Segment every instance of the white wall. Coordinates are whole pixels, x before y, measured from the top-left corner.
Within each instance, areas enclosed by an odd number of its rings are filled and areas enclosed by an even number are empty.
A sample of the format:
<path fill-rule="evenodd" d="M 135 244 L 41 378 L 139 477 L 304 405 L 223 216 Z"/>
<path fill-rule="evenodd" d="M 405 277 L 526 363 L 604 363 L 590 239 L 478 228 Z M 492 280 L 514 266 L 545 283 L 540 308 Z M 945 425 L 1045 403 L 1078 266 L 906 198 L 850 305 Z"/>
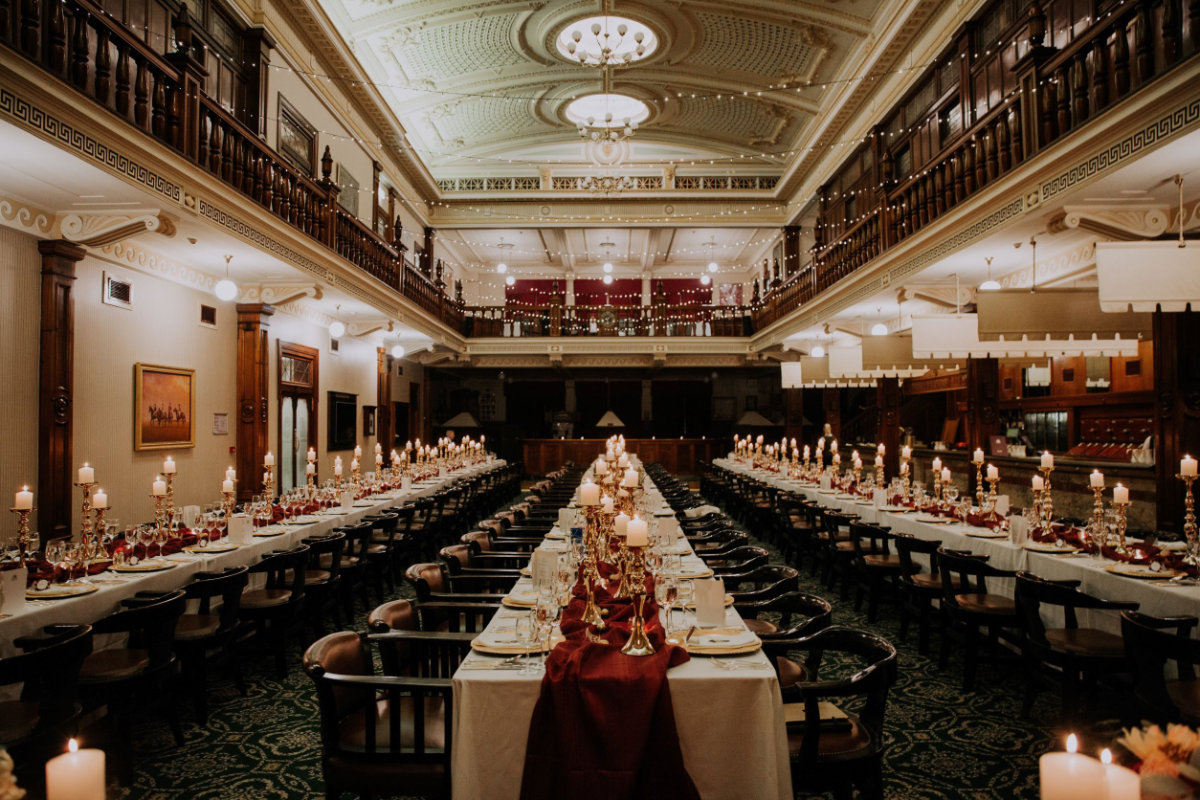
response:
<path fill-rule="evenodd" d="M 190 288 L 144 273 L 108 264 L 90 256 L 78 264 L 75 290 L 74 409 L 73 456 L 76 468 L 86 461 L 95 467 L 98 484 L 108 492 L 111 508 L 109 517 L 124 524 L 148 521 L 153 518 L 153 503 L 149 496 L 153 479 L 161 471 L 164 458 L 169 453 L 178 465 L 175 487 L 176 505 L 219 502 L 224 470 L 235 461 L 228 449 L 236 444 L 236 315 L 234 304 L 220 302 L 211 293 Z M 134 451 L 134 364 L 139 363 L 195 369 L 195 447 Z M 101 303 L 102 275 L 106 271 L 133 283 L 132 310 Z M 200 303 L 217 307 L 217 329 L 199 325 Z M 213 435 L 213 414 L 228 413 L 229 435 Z M 78 504 L 72 512 L 76 531 L 79 524 Z"/>
<path fill-rule="evenodd" d="M 0 392 L 0 417 L 4 422 L 4 432 L 0 439 L 0 499 L 10 508 L 16 491 L 28 484 L 35 493 L 38 475 L 38 422 L 41 260 L 34 237 L 0 226 L 0 297 L 4 297 L 4 312 L 0 316 L 0 351 L 3 367 L 3 388 Z M 16 536 L 15 515 L 5 513 L 9 518 L 0 523 L 0 540 Z M 31 517 L 31 530 L 36 530 L 37 513 Z M 41 498 L 35 497 L 35 506 Z"/>

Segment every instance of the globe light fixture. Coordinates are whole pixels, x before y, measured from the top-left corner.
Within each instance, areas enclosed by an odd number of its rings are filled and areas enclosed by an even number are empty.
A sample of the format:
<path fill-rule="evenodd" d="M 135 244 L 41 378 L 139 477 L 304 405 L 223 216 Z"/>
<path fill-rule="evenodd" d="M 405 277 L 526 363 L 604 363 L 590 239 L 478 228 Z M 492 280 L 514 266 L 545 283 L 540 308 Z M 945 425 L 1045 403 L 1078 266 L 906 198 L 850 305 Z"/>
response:
<path fill-rule="evenodd" d="M 981 291 L 994 291 L 1002 289 L 1002 287 L 1000 283 L 992 278 L 991 266 L 993 259 L 992 257 L 987 257 L 986 259 L 988 270 L 988 277 L 977 289 Z"/>
<path fill-rule="evenodd" d="M 226 267 L 226 276 L 216 284 L 214 288 L 214 293 L 219 300 L 227 302 L 235 299 L 238 293 L 238 289 L 235 283 L 230 279 L 229 272 L 229 266 L 233 255 L 225 255 Z"/>
<path fill-rule="evenodd" d="M 820 345 L 815 345 L 811 350 L 811 356 L 818 358 L 824 357 L 826 354 L 824 347 Z"/>
<path fill-rule="evenodd" d="M 633 19 L 608 13 L 608 3 L 602 6 L 602 14 L 577 20 L 563 28 L 556 38 L 555 45 L 558 52 L 563 58 L 587 67 L 614 68 L 626 67 L 654 53 L 658 46 L 658 40 L 653 31 L 644 24 Z"/>
<path fill-rule="evenodd" d="M 506 276 L 505 283 L 506 285 L 511 287 L 511 286 L 515 285 L 516 280 L 513 275 Z"/>
<path fill-rule="evenodd" d="M 889 330 L 886 324 L 881 322 L 877 322 L 871 327 L 870 332 L 872 336 L 888 336 Z"/>
<path fill-rule="evenodd" d="M 714 261 L 710 261 L 707 266 L 707 271 L 710 273 L 717 273 L 719 270 L 719 265 Z"/>
<path fill-rule="evenodd" d="M 603 283 L 606 285 L 611 285 L 613 282 L 613 277 L 610 273 L 603 276 Z"/>
<path fill-rule="evenodd" d="M 607 274 L 611 274 L 615 268 L 611 262 L 605 262 L 602 267 L 603 272 Z"/>
<path fill-rule="evenodd" d="M 700 279 L 700 283 L 705 286 L 709 286 L 711 283 L 711 277 L 707 274 L 703 274 Z"/>
<path fill-rule="evenodd" d="M 507 273 L 508 266 L 505 262 L 501 262 L 496 265 L 496 270 L 499 274 L 503 274 Z"/>
<path fill-rule="evenodd" d="M 405 354 L 405 348 L 399 344 L 395 344 L 391 349 L 391 356 L 396 359 L 402 358 Z"/>

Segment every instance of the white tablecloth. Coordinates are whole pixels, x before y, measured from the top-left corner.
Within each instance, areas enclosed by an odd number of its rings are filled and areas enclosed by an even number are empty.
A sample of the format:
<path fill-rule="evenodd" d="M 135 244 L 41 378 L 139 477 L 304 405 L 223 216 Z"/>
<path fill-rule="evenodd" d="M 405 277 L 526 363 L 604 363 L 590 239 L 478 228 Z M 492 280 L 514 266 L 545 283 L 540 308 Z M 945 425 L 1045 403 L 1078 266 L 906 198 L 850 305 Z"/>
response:
<path fill-rule="evenodd" d="M 762 652 L 737 659 L 757 663 L 759 668 L 730 671 L 717 667 L 712 660 L 698 655 L 667 673 L 684 764 L 702 798 L 709 800 L 747 800 L 751 798 L 792 799 L 788 748 L 777 676 Z M 460 669 L 454 677 L 453 795 L 456 800 L 506 800 L 519 797 L 530 723 L 541 685 L 542 674 L 524 675 L 517 671 Z M 518 612 L 506 608 L 493 618 L 488 631 L 511 626 Z M 727 625 L 743 624 L 733 608 L 727 610 Z"/>
<path fill-rule="evenodd" d="M 988 555 L 990 564 L 1005 570 L 1025 570 L 1049 580 L 1079 580 L 1081 591 L 1107 600 L 1139 602 L 1141 612 L 1157 616 L 1186 615 L 1196 616 L 1200 611 L 1200 587 L 1159 580 L 1132 578 L 1114 574 L 1105 569 L 1114 562 L 1087 555 L 1061 555 L 1033 552 L 1007 539 L 980 538 L 968 534 L 980 530 L 963 524 L 931 524 L 917 521 L 912 513 L 892 513 L 852 500 L 836 497 L 809 486 L 774 473 L 749 469 L 746 465 L 724 459 L 714 459 L 714 465 L 761 480 L 775 487 L 800 494 L 821 505 L 846 513 L 858 514 L 863 521 L 877 523 L 897 532 L 909 533 L 924 540 L 939 540 L 947 548 L 971 551 Z M 1120 614 L 1109 612 L 1080 613 L 1080 623 L 1120 633 Z M 988 581 L 989 590 L 1013 596 L 1013 580 Z"/>
<path fill-rule="evenodd" d="M 46 625 L 67 622 L 93 622 L 117 610 L 122 600 L 142 591 L 170 591 L 190 583 L 192 574 L 203 571 L 219 571 L 227 567 L 256 564 L 264 553 L 291 548 L 305 538 L 320 535 L 340 526 L 351 524 L 386 508 L 432 494 L 452 482 L 503 467 L 504 461 L 495 461 L 491 464 L 457 470 L 446 477 L 417 484 L 411 488 L 376 496 L 344 513 L 322 514 L 319 521 L 305 525 L 285 526 L 279 536 L 257 537 L 235 550 L 223 553 L 176 554 L 177 566 L 165 571 L 132 576 L 117 583 L 100 583 L 97 591 L 83 596 L 54 600 L 27 601 L 24 610 L 14 615 L 0 618 L 0 658 L 15 654 L 14 639 L 36 632 Z M 103 580 L 112 576 L 105 574 Z"/>

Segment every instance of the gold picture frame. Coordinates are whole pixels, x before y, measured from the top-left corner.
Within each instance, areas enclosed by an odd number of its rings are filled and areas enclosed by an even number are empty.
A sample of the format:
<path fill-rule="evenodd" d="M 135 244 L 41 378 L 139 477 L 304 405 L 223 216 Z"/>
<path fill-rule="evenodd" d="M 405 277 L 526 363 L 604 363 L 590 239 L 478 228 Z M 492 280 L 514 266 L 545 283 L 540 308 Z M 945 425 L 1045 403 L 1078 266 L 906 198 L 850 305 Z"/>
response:
<path fill-rule="evenodd" d="M 134 447 L 136 451 L 195 447 L 195 370 L 142 363 L 134 364 Z"/>

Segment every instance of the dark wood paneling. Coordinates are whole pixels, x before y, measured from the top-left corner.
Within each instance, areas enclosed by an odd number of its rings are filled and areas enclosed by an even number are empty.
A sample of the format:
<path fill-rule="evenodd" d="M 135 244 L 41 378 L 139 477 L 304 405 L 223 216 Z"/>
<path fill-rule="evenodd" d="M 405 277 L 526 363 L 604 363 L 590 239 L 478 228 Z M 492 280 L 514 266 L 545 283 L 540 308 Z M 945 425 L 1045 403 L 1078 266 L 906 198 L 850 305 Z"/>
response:
<path fill-rule="evenodd" d="M 673 475 L 698 475 L 700 461 L 709 461 L 726 453 L 729 449 L 726 443 L 713 439 L 632 439 L 626 438 L 626 451 L 638 456 L 644 463 L 658 462 Z M 532 475 L 541 475 L 556 469 L 569 461 L 579 464 L 589 464 L 605 451 L 605 439 L 523 439 L 522 444 L 522 457 L 526 472 Z"/>
<path fill-rule="evenodd" d="M 1184 512 L 1184 492 L 1182 482 L 1176 478 L 1183 454 L 1195 455 L 1200 449 L 1200 349 L 1194 345 L 1200 338 L 1200 312 L 1171 313 L 1155 312 L 1154 317 L 1154 361 L 1155 387 L 1154 420 L 1157 446 L 1156 461 L 1156 487 L 1157 525 L 1160 530 L 1181 532 Z"/>
<path fill-rule="evenodd" d="M 379 347 L 377 351 L 377 389 L 376 430 L 377 442 L 383 445 L 385 458 L 390 458 L 389 454 L 394 445 L 393 430 L 393 410 L 391 394 L 391 371 L 392 359 L 385 348 Z"/>
<path fill-rule="evenodd" d="M 73 404 L 73 330 L 74 314 L 73 291 L 76 278 L 76 265 L 86 254 L 86 249 L 65 240 L 47 240 L 38 243 L 42 266 L 39 402 L 39 455 L 38 470 L 39 524 L 44 540 L 71 535 Z"/>
<path fill-rule="evenodd" d="M 247 501 L 262 490 L 262 469 L 263 459 L 269 447 L 269 382 L 268 323 L 275 310 L 268 304 L 238 304 L 237 379 L 238 404 L 237 443 L 238 496 L 240 501 Z"/>

